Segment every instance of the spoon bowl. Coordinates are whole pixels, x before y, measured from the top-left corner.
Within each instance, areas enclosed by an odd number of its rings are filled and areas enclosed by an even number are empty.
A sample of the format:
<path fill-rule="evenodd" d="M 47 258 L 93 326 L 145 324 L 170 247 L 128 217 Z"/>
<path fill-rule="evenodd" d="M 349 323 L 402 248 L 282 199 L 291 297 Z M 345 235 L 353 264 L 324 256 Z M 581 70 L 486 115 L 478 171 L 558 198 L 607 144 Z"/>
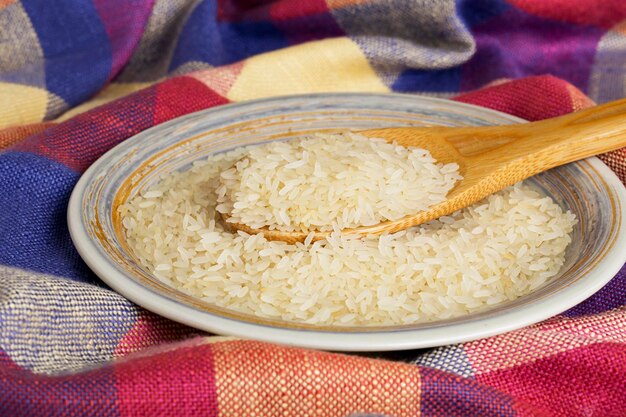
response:
<path fill-rule="evenodd" d="M 343 234 L 377 235 L 400 231 L 455 212 L 511 185 L 554 167 L 626 146 L 626 99 L 624 99 L 559 117 L 536 122 L 502 126 L 476 127 L 404 127 L 369 130 L 357 132 L 367 137 L 384 139 L 406 147 L 410 146 L 425 149 L 440 163 L 457 163 L 462 178 L 446 197 L 445 201 L 431 207 L 427 210 L 406 216 L 398 220 L 386 221 L 374 225 L 343 229 Z M 267 239 L 284 241 L 290 243 L 303 242 L 311 232 L 271 230 L 267 227 L 256 229 L 244 224 L 229 222 L 226 214 L 221 215 L 228 227 L 251 234 L 262 233 Z M 332 232 L 318 231 L 314 233 L 313 242 L 328 237 Z"/>

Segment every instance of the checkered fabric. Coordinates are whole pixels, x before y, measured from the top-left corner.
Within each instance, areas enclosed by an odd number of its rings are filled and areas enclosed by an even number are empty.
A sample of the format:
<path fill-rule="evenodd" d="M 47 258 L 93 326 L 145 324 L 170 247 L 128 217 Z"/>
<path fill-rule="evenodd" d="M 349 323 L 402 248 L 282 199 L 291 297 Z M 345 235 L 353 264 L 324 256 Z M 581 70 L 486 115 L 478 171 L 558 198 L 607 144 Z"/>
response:
<path fill-rule="evenodd" d="M 69 194 L 82 172 L 108 149 L 144 129 L 188 113 L 226 103 L 285 94 L 344 91 L 417 93 L 449 98 L 500 110 L 531 120 L 555 116 L 626 96 L 626 0 L 0 0 L 0 415 L 9 416 L 461 416 L 626 416 L 626 268 L 593 297 L 557 317 L 513 332 L 473 342 L 427 350 L 365 355 L 336 354 L 208 335 L 149 313 L 108 289 L 82 262 L 71 242 L 65 218 Z M 603 154 L 602 159 L 626 182 L 626 150 Z"/>

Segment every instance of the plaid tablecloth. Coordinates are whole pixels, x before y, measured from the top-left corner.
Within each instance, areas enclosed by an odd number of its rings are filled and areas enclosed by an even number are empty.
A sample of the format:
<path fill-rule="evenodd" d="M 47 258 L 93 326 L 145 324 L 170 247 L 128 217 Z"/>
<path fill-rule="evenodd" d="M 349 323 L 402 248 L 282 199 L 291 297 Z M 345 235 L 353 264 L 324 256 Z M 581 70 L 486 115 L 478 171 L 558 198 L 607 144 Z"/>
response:
<path fill-rule="evenodd" d="M 490 107 L 532 120 L 554 116 L 626 96 L 626 1 L 618 0 L 83 0 L 0 0 L 0 167 L 0 416 L 338 416 L 361 415 L 415 416 L 626 416 L 626 281 L 624 268 L 604 289 L 577 307 L 539 324 L 488 339 L 428 350 L 366 355 L 344 355 L 210 336 L 159 317 L 133 304 L 106 287 L 81 261 L 69 238 L 65 217 L 68 197 L 80 174 L 107 149 L 140 131 L 186 113 L 230 102 L 284 94 L 338 91 L 402 92 L 434 95 Z M 620 150 L 601 157 L 625 181 L 626 154 Z"/>

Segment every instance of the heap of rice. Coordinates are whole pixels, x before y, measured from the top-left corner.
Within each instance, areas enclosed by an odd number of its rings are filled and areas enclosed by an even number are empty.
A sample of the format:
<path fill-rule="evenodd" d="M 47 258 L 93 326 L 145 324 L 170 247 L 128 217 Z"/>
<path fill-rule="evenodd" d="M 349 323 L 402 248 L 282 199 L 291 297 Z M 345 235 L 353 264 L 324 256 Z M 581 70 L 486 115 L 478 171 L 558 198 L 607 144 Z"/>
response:
<path fill-rule="evenodd" d="M 229 215 L 229 222 L 242 223 L 256 229 L 264 227 L 285 231 L 331 230 L 373 225 L 385 220 L 397 220 L 407 215 L 426 210 L 431 206 L 444 201 L 448 192 L 461 177 L 457 163 L 443 165 L 436 162 L 427 150 L 387 143 L 384 139 L 374 139 L 353 133 L 348 132 L 338 135 L 318 134 L 310 138 L 280 142 L 272 142 L 251 148 L 246 155 L 231 168 L 221 173 L 221 185 L 217 191 L 218 211 Z"/>
<path fill-rule="evenodd" d="M 362 238 L 334 233 L 328 240 L 296 245 L 267 240 L 261 235 L 227 232 L 216 215 L 216 191 L 220 186 L 220 174 L 247 153 L 241 149 L 229 153 L 216 155 L 195 164 L 188 171 L 167 174 L 159 184 L 120 207 L 127 243 L 145 268 L 169 285 L 211 303 L 234 310 L 259 316 L 313 324 L 358 325 L 370 326 L 413 323 L 449 318 L 479 311 L 526 294 L 543 285 L 560 270 L 575 220 L 574 214 L 564 211 L 549 198 L 522 184 L 507 189 L 469 208 L 419 227 L 385 236 Z"/>

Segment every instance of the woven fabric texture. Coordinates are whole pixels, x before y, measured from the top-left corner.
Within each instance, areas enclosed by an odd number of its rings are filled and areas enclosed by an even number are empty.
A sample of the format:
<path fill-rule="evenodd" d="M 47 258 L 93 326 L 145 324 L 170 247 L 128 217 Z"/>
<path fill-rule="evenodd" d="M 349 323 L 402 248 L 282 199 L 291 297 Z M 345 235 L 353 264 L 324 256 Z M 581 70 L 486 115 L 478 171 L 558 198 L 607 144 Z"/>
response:
<path fill-rule="evenodd" d="M 626 96 L 626 2 L 622 0 L 77 0 L 0 0 L 0 416 L 443 416 L 626 416 L 626 268 L 589 300 L 542 323 L 491 338 L 435 349 L 363 355 L 322 352 L 205 334 L 147 312 L 106 287 L 82 262 L 71 242 L 65 218 L 69 194 L 83 171 L 108 149 L 147 128 L 188 113 L 233 102 L 285 94 L 347 91 L 427 94 L 492 108 L 531 120 L 556 116 Z M 602 160 L 626 182 L 626 150 L 601 155 Z"/>

